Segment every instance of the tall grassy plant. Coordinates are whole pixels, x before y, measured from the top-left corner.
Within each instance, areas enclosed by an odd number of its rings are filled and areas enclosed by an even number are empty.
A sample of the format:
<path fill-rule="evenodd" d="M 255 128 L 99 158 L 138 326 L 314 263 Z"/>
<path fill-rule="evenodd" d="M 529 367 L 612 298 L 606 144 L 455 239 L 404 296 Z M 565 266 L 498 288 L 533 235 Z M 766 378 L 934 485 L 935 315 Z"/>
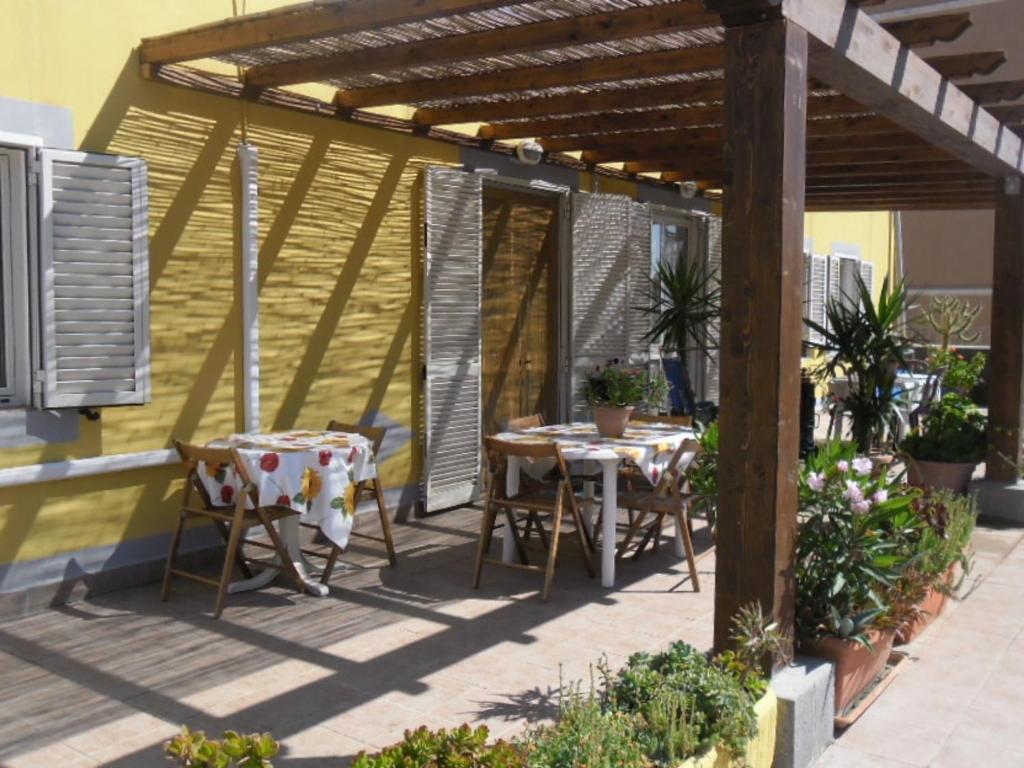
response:
<path fill-rule="evenodd" d="M 695 401 L 687 365 L 686 353 L 695 349 L 706 355 L 717 346 L 717 340 L 710 335 L 710 323 L 720 317 L 721 293 L 718 281 L 700 262 L 681 260 L 677 263 L 663 261 L 658 264 L 647 291 L 648 305 L 635 308 L 653 316 L 652 328 L 644 338 L 648 340 L 662 340 L 664 348 L 678 353 L 683 369 L 684 400 L 689 404 Z"/>
<path fill-rule="evenodd" d="M 910 306 L 910 300 L 904 280 L 892 285 L 888 276 L 884 279 L 877 303 L 862 278 L 857 274 L 855 306 L 849 306 L 841 300 L 830 300 L 826 309 L 827 323 L 823 325 L 806 318 L 805 323 L 823 339 L 811 345 L 826 354 L 826 362 L 814 373 L 820 382 L 826 382 L 838 375 L 847 375 L 851 389 L 845 400 L 845 408 L 851 415 L 853 423 L 853 437 L 862 453 L 879 446 L 887 428 L 893 425 L 897 403 L 894 388 L 898 368 L 906 366 L 906 353 L 912 341 L 901 330 L 904 317 Z"/>

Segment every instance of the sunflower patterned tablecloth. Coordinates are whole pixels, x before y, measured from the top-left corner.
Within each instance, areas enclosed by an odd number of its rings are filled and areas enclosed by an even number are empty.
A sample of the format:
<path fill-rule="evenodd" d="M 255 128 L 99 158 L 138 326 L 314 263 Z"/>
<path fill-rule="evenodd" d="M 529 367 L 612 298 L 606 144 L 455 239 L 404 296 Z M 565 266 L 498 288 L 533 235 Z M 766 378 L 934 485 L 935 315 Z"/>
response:
<path fill-rule="evenodd" d="M 258 486 L 260 504 L 288 506 L 301 513 L 303 522 L 317 522 L 325 535 L 341 547 L 346 546 L 353 523 L 357 483 L 377 477 L 377 469 L 371 442 L 361 435 L 339 432 L 295 430 L 290 432 L 237 434 L 209 442 L 208 447 L 235 447 L 245 462 L 254 483 Z M 201 464 L 197 471 L 213 503 L 231 505 L 242 484 L 231 466 Z"/>
<path fill-rule="evenodd" d="M 613 439 L 600 436 L 594 423 L 572 423 L 550 425 L 519 432 L 510 432 L 497 435 L 499 439 L 520 442 L 557 442 L 567 461 L 602 460 L 616 458 L 634 463 L 652 483 L 656 483 L 671 459 L 673 453 L 682 442 L 695 437 L 694 430 L 676 425 L 656 423 L 635 424 L 627 428 L 622 438 Z M 545 462 L 531 462 L 523 466 L 523 470 L 533 476 L 540 477 L 551 468 Z M 693 457 L 691 453 L 681 458 L 680 468 L 685 467 Z"/>

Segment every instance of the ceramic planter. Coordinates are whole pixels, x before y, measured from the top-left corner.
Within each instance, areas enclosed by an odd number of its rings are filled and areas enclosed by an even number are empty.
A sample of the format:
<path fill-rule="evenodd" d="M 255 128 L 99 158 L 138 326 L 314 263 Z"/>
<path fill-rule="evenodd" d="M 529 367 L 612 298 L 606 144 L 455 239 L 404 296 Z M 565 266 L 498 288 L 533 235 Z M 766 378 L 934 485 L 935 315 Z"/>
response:
<path fill-rule="evenodd" d="M 907 457 L 908 475 L 908 482 L 912 485 L 924 488 L 947 489 L 959 494 L 965 494 L 974 471 L 978 462 L 962 463 L 925 461 Z"/>
<path fill-rule="evenodd" d="M 678 768 L 771 768 L 774 764 L 778 717 L 778 698 L 770 689 L 755 705 L 758 727 L 757 733 L 748 744 L 744 755 L 735 758 L 725 750 L 714 747 L 701 756 L 691 758 L 682 763 Z"/>
<path fill-rule="evenodd" d="M 809 655 L 831 661 L 835 666 L 835 702 L 836 714 L 843 713 L 884 669 L 893 647 L 895 629 L 880 630 L 869 630 L 867 635 L 875 650 L 869 649 L 859 643 L 835 637 L 801 641 L 801 651 Z"/>
<path fill-rule="evenodd" d="M 634 408 L 630 407 L 619 408 L 604 406 L 594 406 L 594 416 L 598 433 L 603 437 L 610 438 L 622 438 Z"/>
<path fill-rule="evenodd" d="M 946 593 L 932 587 L 924 599 L 918 606 L 918 614 L 898 629 L 896 635 L 896 644 L 906 644 L 911 642 L 915 639 L 940 615 L 947 605 L 949 597 Z M 952 566 L 945 575 L 944 580 L 947 587 L 952 587 L 955 571 Z"/>

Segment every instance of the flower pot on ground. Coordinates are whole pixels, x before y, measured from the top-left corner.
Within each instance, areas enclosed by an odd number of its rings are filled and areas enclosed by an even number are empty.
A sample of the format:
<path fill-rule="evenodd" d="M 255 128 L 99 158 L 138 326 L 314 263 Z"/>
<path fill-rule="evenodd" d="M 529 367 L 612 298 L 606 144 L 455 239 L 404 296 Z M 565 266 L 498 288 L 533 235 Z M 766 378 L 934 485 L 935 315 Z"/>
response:
<path fill-rule="evenodd" d="M 924 598 L 916 607 L 914 615 L 903 623 L 896 631 L 895 643 L 899 645 L 908 644 L 917 638 L 944 610 L 949 600 L 955 576 L 955 570 L 951 566 L 945 577 L 945 591 L 933 585 L 929 587 Z"/>
<path fill-rule="evenodd" d="M 642 367 L 619 366 L 617 359 L 603 367 L 599 366 L 587 374 L 585 385 L 586 398 L 593 411 L 599 434 L 610 439 L 622 437 L 632 411 L 639 406 L 656 411 L 663 407 L 668 395 L 668 384 L 660 370 L 654 372 Z"/>
<path fill-rule="evenodd" d="M 805 654 L 830 661 L 835 665 L 835 714 L 841 713 L 860 696 L 884 669 L 891 653 L 896 633 L 894 629 L 871 629 L 866 632 L 869 645 L 864 642 L 832 637 L 801 641 L 800 650 Z"/>
<path fill-rule="evenodd" d="M 966 493 L 972 475 L 978 463 L 984 458 L 987 447 L 986 431 L 987 419 L 984 413 L 970 398 L 969 393 L 978 385 L 985 360 L 985 355 L 978 355 L 970 363 L 953 351 L 944 350 L 935 354 L 929 363 L 934 375 L 938 376 L 946 393 L 938 400 L 927 404 L 922 408 L 923 418 L 918 426 L 902 441 L 900 448 L 907 458 L 908 480 L 911 484 L 924 488 L 947 489 L 960 494 Z"/>
<path fill-rule="evenodd" d="M 960 494 L 966 493 L 971 479 L 979 462 L 956 462 L 928 461 L 908 455 L 906 457 L 908 483 L 917 487 L 940 490 L 944 489 Z"/>

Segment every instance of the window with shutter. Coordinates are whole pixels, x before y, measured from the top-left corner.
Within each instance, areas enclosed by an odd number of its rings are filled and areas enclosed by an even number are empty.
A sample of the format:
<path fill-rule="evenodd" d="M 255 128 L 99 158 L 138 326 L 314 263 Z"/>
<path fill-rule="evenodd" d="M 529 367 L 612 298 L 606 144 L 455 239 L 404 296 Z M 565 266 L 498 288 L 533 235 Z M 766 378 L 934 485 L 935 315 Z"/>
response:
<path fill-rule="evenodd" d="M 810 261 L 809 298 L 807 314 L 809 318 L 824 328 L 826 324 L 826 308 L 828 293 L 828 258 L 822 255 L 811 254 Z M 811 343 L 822 343 L 824 339 L 819 331 L 809 330 L 808 339 Z"/>
<path fill-rule="evenodd" d="M 148 196 L 146 163 L 139 159 L 99 154 L 39 149 L 40 240 L 39 255 L 42 384 L 41 407 L 50 408 L 140 404 L 150 401 L 149 286 L 148 259 Z"/>
<path fill-rule="evenodd" d="M 873 282 L 874 264 L 871 262 L 863 259 L 860 263 L 860 275 L 869 294 L 873 295 Z"/>
<path fill-rule="evenodd" d="M 28 400 L 30 389 L 28 282 L 27 236 L 26 161 L 24 150 L 0 148 L 0 407 L 24 405 Z"/>
<path fill-rule="evenodd" d="M 629 340 L 627 328 L 628 276 L 630 261 L 630 223 L 633 203 L 627 196 L 579 193 L 572 196 L 571 337 L 569 347 L 571 358 L 571 412 L 573 420 L 587 419 L 587 406 L 584 395 L 584 378 L 587 371 L 612 359 L 626 360 L 629 355 Z"/>
<path fill-rule="evenodd" d="M 646 364 L 650 359 L 650 340 L 646 337 L 652 326 L 652 315 L 642 309 L 650 304 L 650 280 L 652 260 L 651 249 L 651 213 L 650 206 L 644 203 L 632 202 L 630 209 L 629 260 L 627 280 L 628 284 L 627 317 L 628 360 L 634 364 Z"/>
<path fill-rule="evenodd" d="M 472 502 L 479 494 L 481 427 L 481 330 L 480 311 L 482 296 L 482 181 L 478 175 L 443 167 L 430 167 L 425 172 L 424 325 L 425 391 L 425 437 L 424 504 L 427 512 Z"/>
<path fill-rule="evenodd" d="M 704 361 L 704 399 L 717 404 L 720 398 L 719 392 L 720 372 L 718 344 L 720 344 L 720 320 L 714 320 L 709 323 L 708 336 L 714 343 L 715 348 L 710 350 Z M 717 216 L 709 216 L 706 220 L 706 261 L 709 277 L 717 284 L 721 284 L 722 254 L 722 219 Z"/>

